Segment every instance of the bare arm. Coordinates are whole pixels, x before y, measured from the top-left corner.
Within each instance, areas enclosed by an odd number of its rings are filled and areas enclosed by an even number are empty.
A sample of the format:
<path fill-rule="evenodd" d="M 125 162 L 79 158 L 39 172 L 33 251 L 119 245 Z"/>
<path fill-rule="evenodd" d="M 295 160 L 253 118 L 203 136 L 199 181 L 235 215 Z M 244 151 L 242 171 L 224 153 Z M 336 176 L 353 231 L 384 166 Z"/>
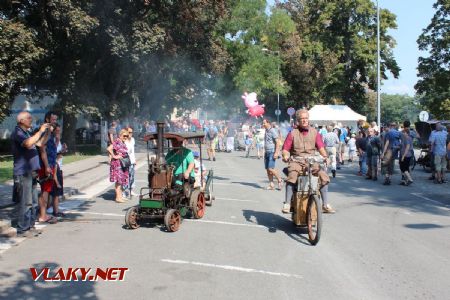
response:
<path fill-rule="evenodd" d="M 274 158 L 276 159 L 278 156 L 280 152 L 281 146 L 281 139 L 279 138 L 276 139 L 275 147 Z"/>
<path fill-rule="evenodd" d="M 193 162 L 189 163 L 189 164 L 185 172 L 184 173 L 184 178 L 187 179 L 189 178 L 189 176 L 194 168 L 195 164 L 196 163 Z"/>
<path fill-rule="evenodd" d="M 49 128 L 49 124 L 45 123 L 40 128 L 38 132 L 37 132 L 32 136 L 24 141 L 22 144 L 25 148 L 30 149 L 36 144 L 37 144 L 39 140 L 40 140 L 43 133 Z M 48 137 L 47 138 L 48 140 Z"/>
<path fill-rule="evenodd" d="M 401 159 L 403 161 L 405 157 L 406 153 L 408 153 L 410 148 L 410 144 L 407 144 L 407 145 Z"/>
<path fill-rule="evenodd" d="M 46 149 L 46 143 L 39 148 L 40 154 L 41 159 L 44 165 L 45 174 L 47 175 L 51 173 L 51 170 L 49 166 L 48 161 Z"/>
<path fill-rule="evenodd" d="M 110 144 L 107 148 L 108 153 L 110 154 L 113 159 L 119 159 L 123 157 L 120 155 L 115 155 L 114 152 L 113 148 L 113 144 Z"/>

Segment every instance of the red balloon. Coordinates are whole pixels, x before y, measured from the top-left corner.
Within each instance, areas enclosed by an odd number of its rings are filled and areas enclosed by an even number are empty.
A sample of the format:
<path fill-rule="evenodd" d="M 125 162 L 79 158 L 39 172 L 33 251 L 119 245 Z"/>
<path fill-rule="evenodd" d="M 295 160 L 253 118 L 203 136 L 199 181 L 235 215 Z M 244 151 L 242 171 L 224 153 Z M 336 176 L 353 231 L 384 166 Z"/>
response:
<path fill-rule="evenodd" d="M 257 105 L 248 109 L 248 114 L 253 117 L 258 117 L 264 115 L 265 112 L 264 105 Z"/>

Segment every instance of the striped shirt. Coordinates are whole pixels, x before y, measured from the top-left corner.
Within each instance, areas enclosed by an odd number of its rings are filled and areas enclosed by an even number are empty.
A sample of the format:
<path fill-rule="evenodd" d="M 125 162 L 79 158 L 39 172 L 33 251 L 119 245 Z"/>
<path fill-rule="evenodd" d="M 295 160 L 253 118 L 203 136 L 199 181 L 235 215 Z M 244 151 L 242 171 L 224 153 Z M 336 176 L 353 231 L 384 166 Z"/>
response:
<path fill-rule="evenodd" d="M 325 147 L 333 147 L 339 144 L 339 139 L 335 132 L 327 132 L 323 137 L 323 142 L 324 140 Z"/>

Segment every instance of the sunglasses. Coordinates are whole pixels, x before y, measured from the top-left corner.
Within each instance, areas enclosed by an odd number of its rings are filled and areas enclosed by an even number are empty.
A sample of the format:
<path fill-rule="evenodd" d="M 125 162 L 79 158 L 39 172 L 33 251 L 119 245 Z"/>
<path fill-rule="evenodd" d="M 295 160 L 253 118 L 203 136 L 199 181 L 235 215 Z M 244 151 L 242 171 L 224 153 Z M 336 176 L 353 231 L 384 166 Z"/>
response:
<path fill-rule="evenodd" d="M 132 131 L 127 132 L 130 134 L 131 134 L 134 132 Z"/>
<path fill-rule="evenodd" d="M 129 137 L 129 135 L 124 135 L 121 137 Z"/>

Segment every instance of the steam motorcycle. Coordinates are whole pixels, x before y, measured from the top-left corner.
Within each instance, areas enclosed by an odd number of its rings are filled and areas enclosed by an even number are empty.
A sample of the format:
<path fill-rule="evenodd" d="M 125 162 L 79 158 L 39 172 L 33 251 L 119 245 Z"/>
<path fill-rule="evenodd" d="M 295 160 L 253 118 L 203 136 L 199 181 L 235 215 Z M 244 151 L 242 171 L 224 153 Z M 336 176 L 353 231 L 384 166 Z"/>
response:
<path fill-rule="evenodd" d="M 308 240 L 312 245 L 316 245 L 319 241 L 321 236 L 322 222 L 322 203 L 319 189 L 320 185 L 319 178 L 313 175 L 314 166 L 319 166 L 323 169 L 323 159 L 320 157 L 311 156 L 313 157 L 290 157 L 289 160 L 291 161 L 300 163 L 305 166 L 302 173 L 298 176 L 291 202 L 292 221 L 297 226 L 306 226 L 308 233 Z"/>

